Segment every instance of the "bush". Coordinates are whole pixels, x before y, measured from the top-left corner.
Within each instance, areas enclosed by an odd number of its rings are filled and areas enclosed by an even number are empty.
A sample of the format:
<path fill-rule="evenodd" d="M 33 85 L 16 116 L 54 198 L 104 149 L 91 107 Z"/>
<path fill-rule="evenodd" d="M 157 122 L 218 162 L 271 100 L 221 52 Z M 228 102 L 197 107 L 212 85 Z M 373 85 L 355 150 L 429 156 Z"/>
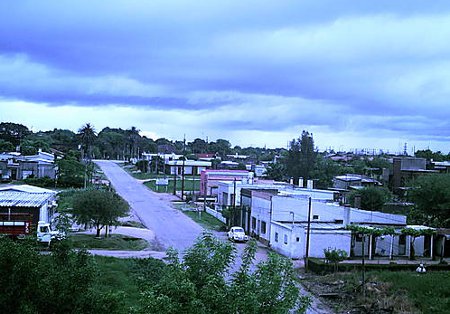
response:
<path fill-rule="evenodd" d="M 324 249 L 324 253 L 325 255 L 326 261 L 330 262 L 334 264 L 335 271 L 337 271 L 338 267 L 338 263 L 346 259 L 348 256 L 347 252 L 343 250 L 334 248 L 335 249 L 329 248 L 328 249 Z"/>
<path fill-rule="evenodd" d="M 31 185 L 46 188 L 55 186 L 55 180 L 47 176 L 40 178 L 33 177 L 29 177 L 25 179 L 24 180 L 25 183 Z"/>
<path fill-rule="evenodd" d="M 104 293 L 98 292 L 94 285 L 98 275 L 95 265 L 87 252 L 82 250 L 77 252 L 71 250 L 66 241 L 61 241 L 54 246 L 54 251 L 49 255 L 42 255 L 37 251 L 35 240 L 14 241 L 7 239 L 0 239 L 0 313 L 101 313 L 105 312 L 112 313 L 121 313 L 119 296 L 110 292 Z"/>
<path fill-rule="evenodd" d="M 149 171 L 148 164 L 149 166 L 149 162 L 145 160 L 140 160 L 138 161 L 137 161 L 135 165 L 137 169 L 138 169 L 142 172 L 144 172 L 144 173 Z"/>

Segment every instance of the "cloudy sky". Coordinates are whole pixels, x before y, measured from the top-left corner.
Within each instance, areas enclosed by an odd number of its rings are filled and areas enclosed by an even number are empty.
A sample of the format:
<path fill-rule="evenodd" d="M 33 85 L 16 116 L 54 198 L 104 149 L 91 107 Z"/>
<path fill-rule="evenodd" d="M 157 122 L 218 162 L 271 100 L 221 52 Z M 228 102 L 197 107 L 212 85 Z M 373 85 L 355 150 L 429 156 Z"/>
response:
<path fill-rule="evenodd" d="M 233 145 L 250 146 L 285 147 L 288 141 L 307 130 L 313 133 L 316 145 L 322 150 L 327 148 L 342 149 L 368 148 L 401 151 L 406 142 L 410 153 L 413 148 L 450 152 L 450 1 L 369 1 L 307 0 L 227 1 L 111 0 L 107 1 L 77 0 L 33 1 L 0 1 L 0 120 L 25 124 L 34 131 L 61 128 L 77 131 L 84 123 L 91 122 L 99 132 L 105 126 L 127 128 L 134 126 L 151 138 L 188 139 L 229 139 Z"/>

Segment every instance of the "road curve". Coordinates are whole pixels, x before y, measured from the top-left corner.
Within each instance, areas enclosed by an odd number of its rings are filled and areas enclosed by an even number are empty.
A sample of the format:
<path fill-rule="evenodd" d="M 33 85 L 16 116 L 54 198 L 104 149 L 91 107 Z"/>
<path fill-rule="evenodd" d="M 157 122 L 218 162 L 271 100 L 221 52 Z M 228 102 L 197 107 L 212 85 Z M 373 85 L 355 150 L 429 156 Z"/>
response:
<path fill-rule="evenodd" d="M 122 196 L 130 205 L 133 212 L 141 221 L 144 225 L 155 233 L 157 241 L 166 249 L 172 247 L 182 252 L 193 244 L 203 230 L 199 225 L 178 210 L 172 207 L 156 193 L 149 189 L 130 175 L 114 162 L 103 160 L 95 160 L 95 162 L 102 170 L 108 178 L 118 194 Z"/>

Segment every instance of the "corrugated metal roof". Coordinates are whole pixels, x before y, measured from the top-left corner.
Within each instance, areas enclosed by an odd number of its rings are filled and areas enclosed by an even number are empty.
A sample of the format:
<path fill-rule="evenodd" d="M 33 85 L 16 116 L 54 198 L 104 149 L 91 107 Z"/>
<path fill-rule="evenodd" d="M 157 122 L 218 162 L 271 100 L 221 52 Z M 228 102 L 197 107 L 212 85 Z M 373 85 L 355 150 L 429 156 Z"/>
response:
<path fill-rule="evenodd" d="M 9 191 L 32 193 L 43 193 L 56 194 L 56 192 L 55 191 L 39 187 L 28 185 L 6 185 L 8 186 L 0 187 L 0 192 L 11 192 Z"/>
<path fill-rule="evenodd" d="M 51 199 L 53 195 L 46 193 L 31 193 L 12 191 L 0 191 L 0 207 L 40 207 Z"/>

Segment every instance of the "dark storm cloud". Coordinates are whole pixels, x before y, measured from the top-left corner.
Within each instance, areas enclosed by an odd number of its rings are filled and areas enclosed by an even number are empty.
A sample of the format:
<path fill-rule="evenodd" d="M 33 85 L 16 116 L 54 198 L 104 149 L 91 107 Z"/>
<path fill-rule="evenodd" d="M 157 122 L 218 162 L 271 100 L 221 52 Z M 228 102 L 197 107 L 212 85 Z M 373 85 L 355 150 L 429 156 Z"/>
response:
<path fill-rule="evenodd" d="M 446 1 L 286 1 L 116 1 L 7 1 L 0 3 L 0 98 L 57 106 L 70 104 L 76 106 L 105 106 L 110 104 L 151 109 L 182 110 L 184 114 L 209 116 L 205 123 L 212 127 L 262 131 L 283 131 L 317 126 L 325 132 L 358 131 L 374 134 L 386 132 L 390 134 L 449 138 L 450 130 L 442 118 L 450 115 L 450 107 L 446 105 L 450 95 L 450 3 Z"/>

